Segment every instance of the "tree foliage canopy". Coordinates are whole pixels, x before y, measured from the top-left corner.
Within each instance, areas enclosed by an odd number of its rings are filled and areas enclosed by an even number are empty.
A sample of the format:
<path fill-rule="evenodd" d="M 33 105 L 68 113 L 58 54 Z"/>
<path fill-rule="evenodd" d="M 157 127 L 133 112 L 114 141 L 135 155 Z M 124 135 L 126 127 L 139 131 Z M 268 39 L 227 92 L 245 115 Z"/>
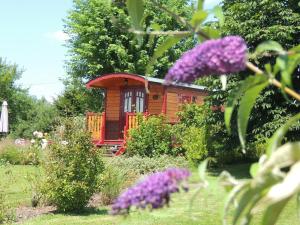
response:
<path fill-rule="evenodd" d="M 242 36 L 246 41 L 251 50 L 263 41 L 270 40 L 276 41 L 282 44 L 286 49 L 296 45 L 299 39 L 300 33 L 300 19 L 298 1 L 294 0 L 247 0 L 249 1 L 241 0 L 223 0 L 223 7 L 226 22 L 223 31 L 225 35 L 231 34 L 236 34 Z"/>
<path fill-rule="evenodd" d="M 295 4 L 291 4 L 296 1 L 266 0 L 262 1 L 258 0 L 240 0 L 236 1 L 230 0 L 223 0 L 222 3 L 225 17 L 225 21 L 224 25 L 221 29 L 223 35 L 238 35 L 243 37 L 246 41 L 250 52 L 253 52 L 254 48 L 263 41 L 272 40 L 279 42 L 285 48 L 289 48 L 296 45 L 300 38 L 300 20 L 299 7 Z M 247 137 L 249 142 L 260 141 L 271 136 L 289 117 L 299 111 L 300 105 L 294 101 L 286 101 L 280 90 L 274 87 L 269 87 L 259 96 L 254 107 L 253 112 L 250 117 L 249 131 L 251 130 Z M 221 91 L 221 85 L 218 78 L 205 79 L 200 82 L 220 91 L 214 92 L 209 98 L 208 104 L 213 105 L 221 105 L 225 103 L 229 94 L 235 91 L 235 89 L 240 83 L 251 72 L 247 71 L 229 77 L 228 83 L 226 91 Z M 216 136 L 222 137 L 225 146 L 238 146 L 238 141 L 234 141 L 233 138 L 238 139 L 237 132 L 232 132 L 231 139 L 225 131 L 222 112 L 212 112 L 212 115 L 208 117 L 208 123 L 212 124 L 220 129 L 216 129 Z M 275 57 L 264 57 L 256 59 L 255 63 L 261 66 L 267 61 L 275 64 Z M 294 87 L 299 86 L 299 71 L 296 70 L 292 76 Z M 294 140 L 299 134 L 299 127 L 290 132 L 289 138 Z M 236 130 L 235 124 L 233 130 Z"/>
<path fill-rule="evenodd" d="M 21 71 L 16 64 L 10 64 L 1 58 L 0 59 L 0 105 L 5 99 L 8 103 L 10 132 L 17 137 L 31 137 L 33 131 L 38 130 L 45 131 L 49 131 L 54 120 L 56 115 L 56 110 L 55 112 L 54 106 L 49 103 L 44 99 L 39 100 L 29 95 L 27 90 L 20 87 L 16 84 L 17 80 L 21 77 L 22 73 L 22 69 Z"/>
<path fill-rule="evenodd" d="M 145 35 L 141 44 L 139 44 L 134 34 L 128 31 L 130 27 L 129 17 L 122 1 L 118 1 L 96 0 L 76 0 L 73 7 L 65 21 L 65 30 L 71 38 L 68 43 L 70 58 L 67 64 L 69 74 L 73 77 L 91 79 L 102 74 L 117 72 L 125 72 L 141 74 L 145 74 L 145 69 L 150 58 L 157 47 L 166 37 L 150 37 Z M 145 5 L 145 10 L 146 16 L 143 25 L 146 27 L 150 26 L 154 29 L 165 30 L 181 30 L 182 26 L 172 16 L 168 15 L 154 7 L 153 1 L 148 0 Z M 191 38 L 189 41 L 182 42 L 170 50 L 160 58 L 155 66 L 153 75 L 163 77 L 168 69 L 179 56 L 193 45 Z M 191 11 L 191 6 L 189 6 L 187 0 L 163 0 L 162 3 L 172 10 L 180 15 L 188 17 Z"/>

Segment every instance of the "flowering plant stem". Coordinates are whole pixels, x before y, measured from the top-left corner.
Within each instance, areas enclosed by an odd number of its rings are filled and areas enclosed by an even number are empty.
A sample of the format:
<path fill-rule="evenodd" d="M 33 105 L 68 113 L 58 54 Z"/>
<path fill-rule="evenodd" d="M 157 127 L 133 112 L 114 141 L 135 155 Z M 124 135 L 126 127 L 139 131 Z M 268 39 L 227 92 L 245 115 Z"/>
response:
<path fill-rule="evenodd" d="M 262 75 L 266 74 L 260 69 L 256 66 L 250 62 L 246 62 L 246 66 L 251 70 L 257 74 Z M 300 101 L 300 95 L 298 93 L 291 89 L 287 87 L 284 87 L 283 89 L 285 92 L 286 93 L 294 98 L 299 101 Z M 274 78 L 270 78 L 270 82 L 275 86 L 281 89 L 284 86 L 278 80 Z"/>

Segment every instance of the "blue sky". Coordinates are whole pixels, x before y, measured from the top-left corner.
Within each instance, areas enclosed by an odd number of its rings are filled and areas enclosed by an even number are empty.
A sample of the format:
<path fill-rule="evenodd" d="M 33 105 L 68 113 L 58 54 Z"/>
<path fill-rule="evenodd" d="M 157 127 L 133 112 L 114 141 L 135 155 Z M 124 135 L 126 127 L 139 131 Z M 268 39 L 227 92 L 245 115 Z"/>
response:
<path fill-rule="evenodd" d="M 6 58 L 7 62 L 18 64 L 24 71 L 22 78 L 17 82 L 21 85 L 29 89 L 30 94 L 40 97 L 45 97 L 49 102 L 63 91 L 63 85 L 59 78 L 65 77 L 64 61 L 66 58 L 67 50 L 63 45 L 65 41 L 66 37 L 62 31 L 63 27 L 63 18 L 65 18 L 68 10 L 72 8 L 72 0 L 0 0 L 0 57 Z M 210 8 L 220 2 L 220 0 L 207 0 L 205 4 L 205 8 Z"/>

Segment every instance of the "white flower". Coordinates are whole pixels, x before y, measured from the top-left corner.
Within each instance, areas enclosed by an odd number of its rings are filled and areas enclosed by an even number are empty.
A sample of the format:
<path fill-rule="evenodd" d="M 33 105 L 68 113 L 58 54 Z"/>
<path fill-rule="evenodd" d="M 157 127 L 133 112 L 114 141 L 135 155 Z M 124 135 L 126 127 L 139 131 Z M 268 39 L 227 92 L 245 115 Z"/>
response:
<path fill-rule="evenodd" d="M 45 149 L 47 147 L 48 143 L 49 142 L 45 139 L 42 139 L 41 141 L 41 145 L 42 149 Z"/>
<path fill-rule="evenodd" d="M 33 139 L 32 138 L 30 142 L 32 143 L 30 144 L 33 144 L 35 143 L 35 140 Z"/>
<path fill-rule="evenodd" d="M 63 145 L 67 145 L 69 143 L 66 141 L 61 141 L 62 146 Z"/>
<path fill-rule="evenodd" d="M 43 133 L 42 132 L 38 132 L 37 135 L 38 138 L 42 138 L 43 137 Z"/>
<path fill-rule="evenodd" d="M 33 134 L 33 136 L 37 136 L 39 132 L 38 131 L 34 131 Z"/>

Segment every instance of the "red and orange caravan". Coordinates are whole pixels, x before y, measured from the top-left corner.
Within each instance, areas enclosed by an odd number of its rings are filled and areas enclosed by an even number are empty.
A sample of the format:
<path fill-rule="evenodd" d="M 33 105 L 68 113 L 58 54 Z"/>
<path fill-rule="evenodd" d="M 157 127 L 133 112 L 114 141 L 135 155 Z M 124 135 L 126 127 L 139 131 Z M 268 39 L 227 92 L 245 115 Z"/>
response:
<path fill-rule="evenodd" d="M 143 113 L 145 117 L 149 115 L 165 114 L 169 123 L 176 123 L 178 119 L 176 113 L 180 110 L 180 106 L 185 103 L 191 103 L 202 104 L 204 97 L 208 94 L 204 87 L 196 85 L 179 84 L 175 86 L 164 86 L 164 80 L 156 78 L 140 76 L 141 75 L 123 73 L 107 74 L 90 81 L 86 84 L 87 88 L 100 88 L 104 90 L 105 96 L 105 111 L 102 113 L 97 113 L 87 112 L 87 128 L 92 134 L 93 142 L 98 146 L 117 146 L 115 155 L 121 154 L 125 151 L 126 137 L 127 131 L 132 128 L 137 126 L 137 113 Z M 148 88 L 149 93 L 145 92 Z"/>

